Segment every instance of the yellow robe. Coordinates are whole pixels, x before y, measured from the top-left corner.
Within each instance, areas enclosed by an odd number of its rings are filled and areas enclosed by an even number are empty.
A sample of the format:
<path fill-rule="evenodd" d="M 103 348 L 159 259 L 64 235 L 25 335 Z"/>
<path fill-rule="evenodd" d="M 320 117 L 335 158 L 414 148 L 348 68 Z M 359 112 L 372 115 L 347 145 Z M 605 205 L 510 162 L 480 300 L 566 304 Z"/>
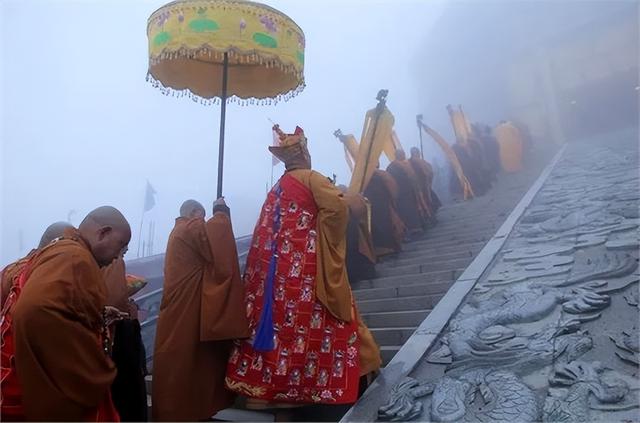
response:
<path fill-rule="evenodd" d="M 378 346 L 369 330 L 362 321 L 356 309 L 352 307 L 352 294 L 348 279 L 346 267 L 346 233 L 349 217 L 347 204 L 340 191 L 324 176 L 317 172 L 310 170 L 302 169 L 290 171 L 290 175 L 303 184 L 311 191 L 318 209 L 317 224 L 317 256 L 316 293 L 317 299 L 337 318 L 347 322 L 356 317 L 358 324 L 358 333 L 361 341 L 360 350 L 360 367 L 362 375 L 378 369 L 382 365 Z"/>
<path fill-rule="evenodd" d="M 497 126 L 495 131 L 496 137 L 499 147 L 500 160 L 504 171 L 511 173 L 520 171 L 522 167 L 523 140 L 519 131 L 512 123 L 505 123 Z"/>

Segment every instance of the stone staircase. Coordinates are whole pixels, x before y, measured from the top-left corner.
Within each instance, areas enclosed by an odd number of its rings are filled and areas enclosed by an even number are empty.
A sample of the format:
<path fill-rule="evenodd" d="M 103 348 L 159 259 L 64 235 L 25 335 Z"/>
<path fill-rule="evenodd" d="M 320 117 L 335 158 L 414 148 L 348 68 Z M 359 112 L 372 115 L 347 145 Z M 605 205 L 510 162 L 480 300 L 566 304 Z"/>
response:
<path fill-rule="evenodd" d="M 352 284 L 354 296 L 364 321 L 368 325 L 380 347 L 384 365 L 388 363 L 424 319 L 497 230 L 539 174 L 546 161 L 541 159 L 539 165 L 531 165 L 523 172 L 513 175 L 500 175 L 493 188 L 485 195 L 466 202 L 456 202 L 443 206 L 438 213 L 438 224 L 420 237 L 404 245 L 401 253 L 383 259 L 376 267 L 377 278 Z"/>
<path fill-rule="evenodd" d="M 524 171 L 514 175 L 501 175 L 490 191 L 485 195 L 466 202 L 456 202 L 443 206 L 438 213 L 439 223 L 420 237 L 403 245 L 403 252 L 384 258 L 376 267 L 377 278 L 360 281 L 352 285 L 353 293 L 363 319 L 369 327 L 380 347 L 384 366 L 388 363 L 493 235 L 538 176 L 551 153 L 528 166 Z M 149 285 L 137 297 L 137 302 L 146 313 L 146 318 L 142 325 L 142 335 L 146 348 L 148 364 L 152 370 L 152 352 L 158 308 L 162 293 L 162 273 L 163 255 L 127 262 L 128 271 L 148 277 Z M 273 421 L 274 415 L 268 412 L 250 411 L 239 407 L 221 411 L 213 420 L 222 421 Z M 301 420 L 338 421 L 348 408 L 313 406 L 299 410 L 306 413 Z M 243 266 L 249 247 L 251 237 L 245 236 L 236 240 L 241 263 Z M 151 392 L 152 376 L 147 376 L 147 391 Z"/>

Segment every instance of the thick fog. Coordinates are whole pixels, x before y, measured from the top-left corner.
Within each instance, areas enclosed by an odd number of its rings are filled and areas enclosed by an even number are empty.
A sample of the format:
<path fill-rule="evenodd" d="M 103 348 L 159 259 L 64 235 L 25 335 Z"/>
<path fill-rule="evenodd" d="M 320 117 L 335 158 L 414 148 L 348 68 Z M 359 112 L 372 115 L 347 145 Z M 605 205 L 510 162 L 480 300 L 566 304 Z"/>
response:
<path fill-rule="evenodd" d="M 189 198 L 200 200 L 209 211 L 215 197 L 220 106 L 203 106 L 184 98 L 166 97 L 145 81 L 148 63 L 146 29 L 147 17 L 166 0 L 5 0 L 1 3 L 1 149 L 0 266 L 25 254 L 36 245 L 46 225 L 63 219 L 77 225 L 88 211 L 100 205 L 114 205 L 124 213 L 134 228 L 128 258 L 136 258 L 147 179 L 157 192 L 155 207 L 145 215 L 143 239 L 147 238 L 148 222 L 155 222 L 154 254 L 163 252 L 181 202 Z M 365 112 L 374 106 L 378 89 L 389 89 L 388 105 L 396 119 L 395 128 L 405 148 L 417 145 L 416 113 L 425 113 L 425 121 L 453 140 L 444 105 L 462 103 L 472 119 L 492 123 L 509 116 L 502 67 L 520 46 L 566 25 L 577 25 L 601 12 L 604 2 L 567 2 L 561 7 L 550 2 L 515 2 L 521 5 L 507 7 L 508 2 L 472 2 L 336 0 L 270 0 L 265 2 L 287 14 L 299 24 L 306 36 L 305 72 L 306 88 L 299 96 L 275 106 L 241 106 L 231 103 L 227 109 L 224 190 L 237 237 L 251 232 L 271 180 L 271 158 L 266 149 L 272 139 L 270 119 L 289 132 L 299 124 L 308 136 L 315 169 L 329 176 L 335 173 L 339 183 L 348 183 L 350 176 L 341 146 L 331 133 L 337 128 L 360 137 Z M 425 138 L 425 157 L 441 162 L 437 148 Z M 284 171 L 281 164 L 274 171 L 275 180 Z M 612 2 L 623 8 L 631 2 Z"/>
<path fill-rule="evenodd" d="M 215 196 L 220 106 L 202 106 L 184 98 L 166 97 L 145 81 L 147 62 L 146 18 L 165 1 L 98 0 L 94 1 L 46 0 L 11 0 L 2 2 L 2 239 L 1 264 L 23 255 L 36 245 L 44 228 L 55 220 L 68 220 L 77 225 L 90 209 L 105 204 L 116 206 L 128 217 L 134 232 L 127 258 L 135 258 L 147 178 L 157 192 L 155 208 L 145 215 L 145 222 L 155 221 L 155 253 L 162 252 L 182 200 L 196 198 L 209 209 Z M 417 137 L 414 121 L 419 102 L 408 64 L 414 57 L 424 32 L 439 14 L 439 3 L 400 2 L 279 0 L 267 2 L 290 16 L 303 28 L 307 39 L 305 74 L 307 87 L 298 97 L 276 106 L 239 106 L 231 103 L 227 110 L 224 194 L 231 209 L 236 236 L 250 234 L 271 178 L 271 158 L 266 149 L 272 139 L 270 118 L 288 131 L 300 124 L 308 136 L 315 169 L 329 175 L 335 173 L 342 184 L 350 178 L 340 145 L 332 134 L 337 127 L 360 136 L 365 111 L 374 106 L 378 89 L 390 89 L 389 106 L 397 117 L 396 129 L 404 143 L 414 145 Z M 281 164 L 274 169 L 275 179 L 284 171 Z"/>

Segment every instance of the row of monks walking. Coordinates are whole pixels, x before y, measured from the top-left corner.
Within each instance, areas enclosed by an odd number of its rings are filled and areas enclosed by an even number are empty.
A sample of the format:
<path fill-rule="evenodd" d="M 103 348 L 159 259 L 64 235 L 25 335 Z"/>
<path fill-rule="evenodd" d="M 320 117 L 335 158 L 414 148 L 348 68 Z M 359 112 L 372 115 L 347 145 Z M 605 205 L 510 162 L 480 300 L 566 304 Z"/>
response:
<path fill-rule="evenodd" d="M 305 133 L 299 128 L 291 135 L 274 126 L 280 143 L 268 149 L 285 164 L 286 172 L 268 194 L 256 224 L 244 272 L 242 277 L 231 222 L 231 211 L 222 198 L 213 203 L 208 220 L 204 206 L 193 200 L 184 201 L 168 242 L 164 267 L 164 284 L 155 340 L 153 367 L 152 419 L 160 421 L 204 421 L 243 396 L 247 408 L 291 408 L 307 404 L 353 404 L 381 365 L 379 347 L 361 318 L 349 282 L 375 276 L 375 264 L 381 256 L 400 252 L 403 243 L 436 224 L 440 200 L 432 188 L 433 170 L 417 148 L 411 149 L 409 160 L 400 148 L 386 170 L 372 169 L 360 193 L 341 186 L 312 169 Z M 146 420 L 145 358 L 135 304 L 129 299 L 140 287 L 139 278 L 126 274 L 123 257 L 132 234 L 126 219 L 116 208 L 105 206 L 90 212 L 77 228 L 60 222 L 49 226 L 36 250 L 2 270 L 2 344 L 1 413 L 4 421 L 137 421 Z M 475 192 L 486 191 L 495 175 L 500 150 L 489 141 L 454 151 Z"/>

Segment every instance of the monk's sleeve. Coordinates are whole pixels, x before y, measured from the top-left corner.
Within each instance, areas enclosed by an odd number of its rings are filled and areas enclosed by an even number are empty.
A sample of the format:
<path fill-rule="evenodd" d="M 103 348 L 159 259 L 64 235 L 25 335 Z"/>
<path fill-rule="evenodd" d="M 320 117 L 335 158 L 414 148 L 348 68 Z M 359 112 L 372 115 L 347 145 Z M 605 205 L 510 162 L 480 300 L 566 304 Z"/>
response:
<path fill-rule="evenodd" d="M 242 284 L 235 239 L 230 218 L 227 210 L 215 212 L 212 218 L 207 221 L 205 230 L 208 243 L 207 247 L 211 255 L 210 271 L 205 272 L 202 289 L 200 328 L 200 341 L 211 341 L 244 338 L 249 336 L 248 322 L 246 317 L 244 301 L 244 288 Z"/>
<path fill-rule="evenodd" d="M 126 272 L 124 259 L 120 257 L 113 261 L 109 266 L 105 267 L 102 271 L 107 291 L 107 299 L 106 304 L 117 308 L 122 311 L 127 312 L 129 308 L 129 304 L 128 300 L 129 296 L 129 291 L 126 278 Z"/>
<path fill-rule="evenodd" d="M 313 171 L 310 176 L 310 188 L 318 208 L 317 227 L 317 259 L 316 294 L 319 301 L 337 318 L 344 321 L 350 322 L 352 317 L 352 301 L 346 268 L 346 233 L 348 221 L 348 207 L 340 192 L 327 178 Z"/>
<path fill-rule="evenodd" d="M 44 262 L 36 268 L 27 283 L 14 309 L 13 322 L 15 329 L 16 359 L 17 372 L 23 393 L 23 400 L 28 419 L 38 421 L 76 421 L 84 419 L 104 399 L 116 374 L 113 364 L 102 349 L 96 322 L 87 320 L 101 314 L 100 297 L 104 302 L 104 288 L 100 273 L 74 255 L 60 255 Z"/>

